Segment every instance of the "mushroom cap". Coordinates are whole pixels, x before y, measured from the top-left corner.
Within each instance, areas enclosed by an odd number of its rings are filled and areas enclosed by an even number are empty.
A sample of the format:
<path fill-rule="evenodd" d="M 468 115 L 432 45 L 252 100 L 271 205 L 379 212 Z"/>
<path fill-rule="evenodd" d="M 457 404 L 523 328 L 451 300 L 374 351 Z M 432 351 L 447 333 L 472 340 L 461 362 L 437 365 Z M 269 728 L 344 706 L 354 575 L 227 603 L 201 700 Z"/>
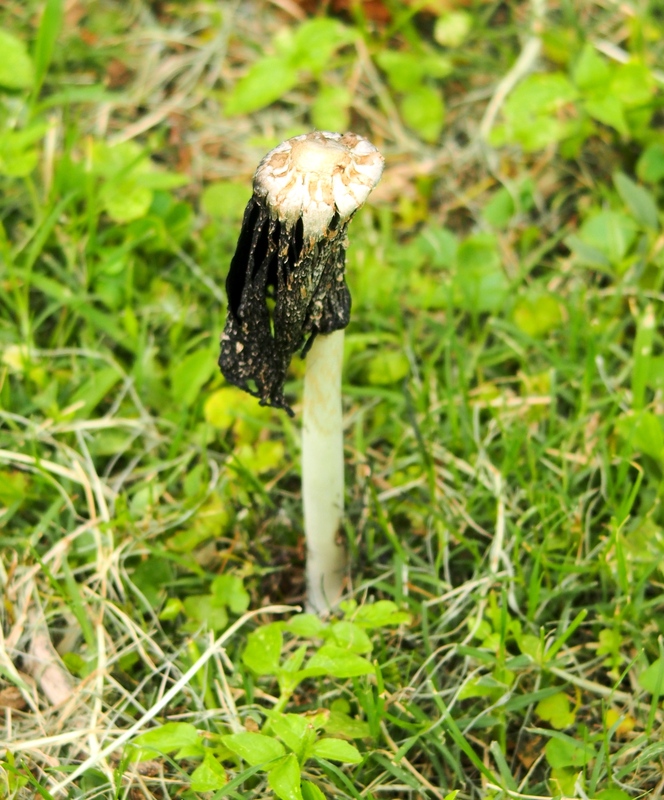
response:
<path fill-rule="evenodd" d="M 384 158 L 367 139 L 354 133 L 341 134 L 323 131 L 314 131 L 285 141 L 267 154 L 259 165 L 254 177 L 254 192 L 262 198 L 272 213 L 289 225 L 294 225 L 302 217 L 304 237 L 318 239 L 325 236 L 336 213 L 339 218 L 337 224 L 346 222 L 364 202 L 381 177 L 384 165 Z"/>

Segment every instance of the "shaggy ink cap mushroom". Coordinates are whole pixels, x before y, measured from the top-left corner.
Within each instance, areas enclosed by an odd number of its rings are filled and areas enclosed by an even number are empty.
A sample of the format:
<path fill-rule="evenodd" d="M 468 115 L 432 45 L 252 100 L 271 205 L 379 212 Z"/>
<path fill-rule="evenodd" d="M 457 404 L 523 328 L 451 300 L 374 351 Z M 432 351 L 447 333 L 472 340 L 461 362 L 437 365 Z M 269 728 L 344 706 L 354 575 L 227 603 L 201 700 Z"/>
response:
<path fill-rule="evenodd" d="M 222 339 L 219 365 L 227 380 L 259 398 L 261 404 L 282 408 L 292 415 L 283 393 L 287 369 L 296 350 L 305 355 L 316 336 L 345 328 L 350 318 L 351 299 L 344 277 L 348 222 L 380 179 L 385 159 L 367 139 L 352 133 L 342 134 L 318 131 L 286 140 L 265 156 L 255 173 L 252 196 L 245 211 L 237 247 L 227 279 L 228 315 Z"/>

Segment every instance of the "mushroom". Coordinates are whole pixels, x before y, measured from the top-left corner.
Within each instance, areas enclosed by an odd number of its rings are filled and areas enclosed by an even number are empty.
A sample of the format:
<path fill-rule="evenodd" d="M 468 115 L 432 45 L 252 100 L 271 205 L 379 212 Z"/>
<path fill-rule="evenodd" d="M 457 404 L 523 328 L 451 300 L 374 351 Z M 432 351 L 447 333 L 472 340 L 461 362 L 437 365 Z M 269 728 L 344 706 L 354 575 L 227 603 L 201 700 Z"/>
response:
<path fill-rule="evenodd" d="M 307 558 L 307 602 L 310 609 L 324 614 L 341 598 L 346 567 L 346 556 L 341 529 L 344 490 L 341 391 L 343 331 L 350 319 L 351 297 L 344 277 L 347 225 L 381 177 L 385 159 L 367 139 L 358 135 L 317 131 L 284 141 L 264 157 L 255 173 L 252 196 L 246 208 L 237 246 L 227 278 L 228 313 L 218 361 L 226 380 L 259 398 L 260 404 L 278 407 L 294 416 L 283 395 L 286 373 L 293 355 L 300 350 L 305 360 L 302 444 L 302 487 Z"/>

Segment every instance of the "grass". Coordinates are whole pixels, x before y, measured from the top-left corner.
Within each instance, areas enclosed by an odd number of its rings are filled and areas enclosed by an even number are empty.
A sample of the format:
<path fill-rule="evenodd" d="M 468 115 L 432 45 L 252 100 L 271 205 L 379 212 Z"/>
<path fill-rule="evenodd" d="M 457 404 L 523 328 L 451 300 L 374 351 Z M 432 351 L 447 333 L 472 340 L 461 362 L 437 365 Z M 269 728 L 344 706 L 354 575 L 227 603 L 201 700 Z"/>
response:
<path fill-rule="evenodd" d="M 521 798 L 569 797 L 622 800 L 662 794 L 664 658 L 662 491 L 662 181 L 662 15 L 656 3 L 454 4 L 453 15 L 423 3 L 329 3 L 328 17 L 310 17 L 296 3 L 37 3 L 0 3 L 0 28 L 9 34 L 0 74 L 0 798 L 56 797 Z M 353 569 L 351 601 L 326 624 L 297 613 L 304 589 L 298 421 L 303 364 L 294 362 L 288 392 L 297 414 L 294 421 L 225 385 L 215 366 L 224 318 L 224 281 L 256 163 L 278 141 L 316 126 L 367 134 L 388 158 L 383 182 L 352 226 L 347 272 L 354 303 L 345 364 L 347 534 Z"/>

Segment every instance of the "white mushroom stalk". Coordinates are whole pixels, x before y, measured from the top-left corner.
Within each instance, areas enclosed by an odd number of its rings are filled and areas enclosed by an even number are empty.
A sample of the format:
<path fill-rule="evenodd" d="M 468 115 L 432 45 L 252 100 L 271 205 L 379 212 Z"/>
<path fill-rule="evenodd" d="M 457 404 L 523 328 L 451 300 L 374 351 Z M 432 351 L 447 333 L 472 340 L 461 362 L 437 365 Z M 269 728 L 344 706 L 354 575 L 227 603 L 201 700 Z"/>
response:
<path fill-rule="evenodd" d="M 307 606 L 312 611 L 323 613 L 336 604 L 342 596 L 347 567 L 346 551 L 342 527 L 344 503 L 343 421 L 341 391 L 344 339 L 344 330 L 340 330 L 316 338 L 306 358 L 304 390 L 302 434 L 302 494 L 307 555 L 306 569 L 307 587 Z"/>
<path fill-rule="evenodd" d="M 367 139 L 352 133 L 341 134 L 318 131 L 284 141 L 261 161 L 254 177 L 253 195 L 246 209 L 237 248 L 227 279 L 228 313 L 219 362 L 226 379 L 258 397 L 261 403 L 282 408 L 292 415 L 283 393 L 287 369 L 293 354 L 300 349 L 306 358 L 303 418 L 302 479 L 307 555 L 308 607 L 321 614 L 333 607 L 341 597 L 347 565 L 341 525 L 343 514 L 343 437 L 341 399 L 341 374 L 343 354 L 343 331 L 350 318 L 351 297 L 344 280 L 346 237 L 349 222 L 381 177 L 384 159 Z"/>

